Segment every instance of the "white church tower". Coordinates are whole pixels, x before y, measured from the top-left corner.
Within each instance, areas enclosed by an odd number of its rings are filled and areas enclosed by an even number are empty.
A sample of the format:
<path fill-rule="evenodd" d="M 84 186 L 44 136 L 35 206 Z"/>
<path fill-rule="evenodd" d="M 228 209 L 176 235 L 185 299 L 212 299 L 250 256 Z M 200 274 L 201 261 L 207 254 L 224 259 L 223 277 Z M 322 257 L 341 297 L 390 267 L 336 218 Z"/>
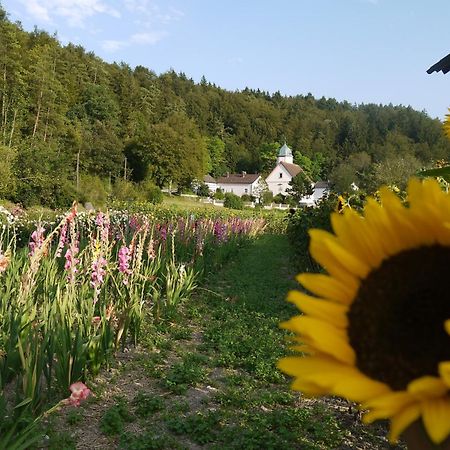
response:
<path fill-rule="evenodd" d="M 292 150 L 288 147 L 286 143 L 284 143 L 284 145 L 280 148 L 277 159 L 277 164 L 281 163 L 279 162 L 284 162 L 289 164 L 293 164 L 293 157 Z"/>

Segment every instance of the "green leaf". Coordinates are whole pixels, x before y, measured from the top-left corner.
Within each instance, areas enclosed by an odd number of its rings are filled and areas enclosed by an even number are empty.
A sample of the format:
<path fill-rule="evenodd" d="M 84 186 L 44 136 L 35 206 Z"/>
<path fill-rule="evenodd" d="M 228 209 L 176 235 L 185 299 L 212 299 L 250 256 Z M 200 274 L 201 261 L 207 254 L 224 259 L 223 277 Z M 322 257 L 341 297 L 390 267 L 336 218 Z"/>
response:
<path fill-rule="evenodd" d="M 448 182 L 450 182 L 450 166 L 445 166 L 445 167 L 433 169 L 424 170 L 417 173 L 418 177 L 440 177 L 444 179 Z"/>

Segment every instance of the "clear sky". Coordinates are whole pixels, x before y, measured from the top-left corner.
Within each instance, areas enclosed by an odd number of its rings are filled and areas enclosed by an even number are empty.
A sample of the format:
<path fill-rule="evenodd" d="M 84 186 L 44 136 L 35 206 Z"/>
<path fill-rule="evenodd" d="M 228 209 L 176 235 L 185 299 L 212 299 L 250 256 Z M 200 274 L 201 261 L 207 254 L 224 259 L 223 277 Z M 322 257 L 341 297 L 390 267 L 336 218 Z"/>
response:
<path fill-rule="evenodd" d="M 62 44 L 73 42 L 109 61 L 124 61 L 131 66 L 142 65 L 160 73 L 173 68 L 198 82 L 203 74 L 208 81 L 227 89 L 233 90 L 247 87 L 290 95 L 311 93 L 318 98 L 325 96 L 356 103 L 388 103 L 409 105 L 419 110 L 426 110 L 430 116 L 443 118 L 450 104 L 450 74 L 426 74 L 426 69 L 450 52 L 450 0 L 57 0 L 0 0 L 12 21 L 20 21 L 26 30 L 32 30 L 35 25 L 51 33 L 56 32 Z"/>

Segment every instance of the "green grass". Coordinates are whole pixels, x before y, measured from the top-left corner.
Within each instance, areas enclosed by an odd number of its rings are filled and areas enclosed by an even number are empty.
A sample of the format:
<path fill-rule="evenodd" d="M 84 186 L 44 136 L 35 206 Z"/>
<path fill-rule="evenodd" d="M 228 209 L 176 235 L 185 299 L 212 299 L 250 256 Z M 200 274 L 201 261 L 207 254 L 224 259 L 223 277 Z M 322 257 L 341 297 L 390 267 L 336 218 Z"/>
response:
<path fill-rule="evenodd" d="M 296 309 L 284 300 L 287 292 L 296 286 L 289 265 L 290 248 L 285 236 L 265 235 L 243 249 L 217 273 L 209 275 L 207 282 L 194 298 L 180 309 L 168 320 L 145 326 L 142 351 L 129 365 L 131 371 L 136 370 L 148 379 L 142 388 L 127 399 L 119 399 L 105 411 L 99 422 L 99 429 L 119 449 L 181 449 L 199 446 L 206 449 L 283 449 L 322 450 L 340 448 L 388 449 L 385 427 L 363 427 L 353 406 L 341 400 L 305 400 L 299 394 L 289 390 L 289 379 L 276 369 L 276 361 L 288 352 L 285 332 L 279 328 L 279 323 L 297 313 Z M 67 421 L 81 427 L 83 418 L 73 414 Z M 71 445 L 70 436 L 62 434 L 59 438 Z M 138 426 L 139 430 L 130 432 L 130 426 Z"/>

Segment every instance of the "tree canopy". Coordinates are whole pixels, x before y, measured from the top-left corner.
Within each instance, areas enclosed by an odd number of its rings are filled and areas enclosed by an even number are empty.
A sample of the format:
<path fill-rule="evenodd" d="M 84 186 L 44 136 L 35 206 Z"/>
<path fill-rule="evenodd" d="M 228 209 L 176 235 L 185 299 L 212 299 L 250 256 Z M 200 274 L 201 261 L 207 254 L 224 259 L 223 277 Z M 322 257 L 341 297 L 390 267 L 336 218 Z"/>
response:
<path fill-rule="evenodd" d="M 26 33 L 19 24 L 10 22 L 6 13 L 0 8 L 0 144 L 2 155 L 0 172 L 10 176 L 11 182 L 0 187 L 1 196 L 27 204 L 38 202 L 51 205 L 66 203 L 74 196 L 78 177 L 97 177 L 113 181 L 123 178 L 137 182 L 150 179 L 159 186 L 169 183 L 186 184 L 208 172 L 217 177 L 228 171 L 268 172 L 276 158 L 277 144 L 286 140 L 294 152 L 295 160 L 313 180 L 332 179 L 344 187 L 349 180 L 369 188 L 379 181 L 394 180 L 396 173 L 406 174 L 418 167 L 429 167 L 434 160 L 449 159 L 450 145 L 443 134 L 440 121 L 410 107 L 372 104 L 353 105 L 330 98 L 315 99 L 311 94 L 288 96 L 248 88 L 233 92 L 220 88 L 203 78 L 198 84 L 184 74 L 171 71 L 159 75 L 141 65 L 133 69 L 123 63 L 107 63 L 81 46 L 70 44 L 63 46 L 56 38 L 41 30 Z"/>

